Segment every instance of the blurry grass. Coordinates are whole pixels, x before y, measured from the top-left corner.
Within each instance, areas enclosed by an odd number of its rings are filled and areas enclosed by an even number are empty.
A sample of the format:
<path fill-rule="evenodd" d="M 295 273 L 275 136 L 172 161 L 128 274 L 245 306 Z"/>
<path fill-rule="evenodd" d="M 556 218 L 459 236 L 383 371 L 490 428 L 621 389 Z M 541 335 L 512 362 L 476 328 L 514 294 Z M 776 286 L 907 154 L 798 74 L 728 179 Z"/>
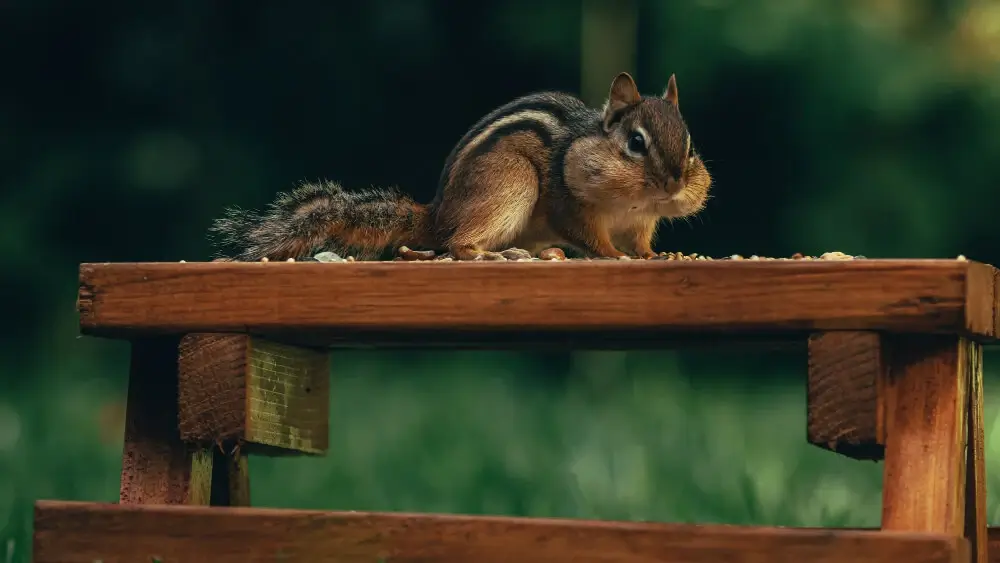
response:
<path fill-rule="evenodd" d="M 347 354 L 336 370 L 331 408 L 332 449 L 327 459 L 253 459 L 254 503 L 267 506 L 451 512 L 641 520 L 822 525 L 878 525 L 881 467 L 840 458 L 805 445 L 804 387 L 761 382 L 755 377 L 741 385 L 722 373 L 696 385 L 680 374 L 674 354 L 577 353 L 566 386 L 538 385 L 537 368 L 506 354 L 451 354 L 451 369 L 443 367 L 440 356 L 425 355 L 401 368 L 379 362 L 376 355 Z M 256 487 L 259 482 L 278 482 L 283 476 L 285 487 Z"/>
<path fill-rule="evenodd" d="M 580 352 L 549 376 L 539 358 L 505 353 L 430 353 L 398 354 L 354 351 L 334 353 L 330 452 L 325 458 L 251 458 L 252 499 L 255 506 L 327 509 L 386 510 L 662 521 L 808 526 L 878 526 L 880 509 L 881 464 L 856 462 L 805 444 L 804 376 L 795 367 L 801 362 L 735 355 L 682 364 L 673 353 Z M 108 360 L 97 354 L 68 371 L 55 370 L 0 399 L 0 538 L 6 547 L 5 561 L 27 561 L 34 499 L 114 501 L 117 497 L 121 447 L 121 406 L 127 362 L 121 347 Z M 986 387 L 988 478 L 993 490 L 1000 484 L 1000 437 L 993 434 L 998 409 L 989 369 Z M 998 499 L 990 494 L 990 523 L 998 522 Z M 112 377 L 83 377 L 100 369 Z M 986 355 L 988 370 L 996 356 Z"/>

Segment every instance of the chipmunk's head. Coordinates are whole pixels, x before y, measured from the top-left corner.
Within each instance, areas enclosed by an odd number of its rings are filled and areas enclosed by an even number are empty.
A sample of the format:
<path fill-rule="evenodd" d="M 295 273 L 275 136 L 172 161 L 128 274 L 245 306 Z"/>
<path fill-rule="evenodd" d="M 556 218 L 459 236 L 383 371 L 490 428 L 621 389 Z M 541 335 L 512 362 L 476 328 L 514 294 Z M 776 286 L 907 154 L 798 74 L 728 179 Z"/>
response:
<path fill-rule="evenodd" d="M 662 96 L 641 96 L 633 79 L 628 73 L 622 72 L 614 79 L 603 110 L 602 125 L 607 149 L 616 154 L 606 154 L 607 165 L 602 167 L 608 184 L 617 197 L 633 200 L 635 209 L 643 209 L 667 217 L 682 217 L 696 213 L 704 207 L 712 179 L 694 147 L 690 133 L 679 109 L 676 79 L 672 74 Z"/>

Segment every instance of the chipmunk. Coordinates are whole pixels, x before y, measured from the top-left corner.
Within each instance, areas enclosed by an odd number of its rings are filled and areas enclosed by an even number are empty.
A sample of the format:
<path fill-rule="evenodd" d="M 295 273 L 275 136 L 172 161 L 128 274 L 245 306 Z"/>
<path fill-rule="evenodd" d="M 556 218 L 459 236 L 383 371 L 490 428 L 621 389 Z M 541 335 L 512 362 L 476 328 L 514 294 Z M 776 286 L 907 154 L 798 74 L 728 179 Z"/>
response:
<path fill-rule="evenodd" d="M 662 96 L 641 96 L 632 77 L 623 71 L 614 78 L 603 109 L 593 109 L 572 95 L 553 92 L 534 93 L 514 100 L 485 115 L 459 140 L 445 161 L 436 198 L 424 206 L 395 188 L 348 191 L 333 182 L 306 183 L 277 197 L 264 214 L 232 208 L 210 228 L 220 246 L 235 249 L 234 260 L 299 258 L 319 250 L 354 251 L 360 258 L 403 246 L 448 251 L 458 260 L 503 260 L 500 250 L 512 246 L 534 254 L 548 246 L 567 246 L 591 257 L 655 257 L 651 245 L 660 219 L 687 217 L 704 209 L 712 179 L 697 151 L 679 109 L 676 79 L 672 74 Z"/>

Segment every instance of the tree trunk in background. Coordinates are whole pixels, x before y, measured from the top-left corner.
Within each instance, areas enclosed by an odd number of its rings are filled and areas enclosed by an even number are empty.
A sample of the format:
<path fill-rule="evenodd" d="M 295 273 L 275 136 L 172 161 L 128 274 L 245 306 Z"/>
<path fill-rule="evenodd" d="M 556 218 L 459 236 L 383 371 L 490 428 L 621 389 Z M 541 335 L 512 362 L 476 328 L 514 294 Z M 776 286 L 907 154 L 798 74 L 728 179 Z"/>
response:
<path fill-rule="evenodd" d="M 582 0 L 581 35 L 581 98 L 590 105 L 599 106 L 604 102 L 614 76 L 623 71 L 635 74 L 637 42 L 638 12 L 637 0 Z"/>

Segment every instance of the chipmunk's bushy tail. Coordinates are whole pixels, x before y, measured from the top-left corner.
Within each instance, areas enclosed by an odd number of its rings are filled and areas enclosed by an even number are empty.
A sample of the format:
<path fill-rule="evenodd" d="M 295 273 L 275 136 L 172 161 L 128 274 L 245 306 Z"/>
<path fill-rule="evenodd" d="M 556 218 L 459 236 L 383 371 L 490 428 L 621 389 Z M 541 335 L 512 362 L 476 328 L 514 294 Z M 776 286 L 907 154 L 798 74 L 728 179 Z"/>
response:
<path fill-rule="evenodd" d="M 394 188 L 376 188 L 349 192 L 334 182 L 323 181 L 315 183 L 303 183 L 292 191 L 280 194 L 263 213 L 233 207 L 226 210 L 223 217 L 215 221 L 210 230 L 214 244 L 219 250 L 219 257 L 240 261 L 258 261 L 263 258 L 282 260 L 309 256 L 316 252 L 329 250 L 343 254 L 352 253 L 360 259 L 372 259 L 387 249 L 405 245 L 419 247 L 432 245 L 427 208 Z"/>

